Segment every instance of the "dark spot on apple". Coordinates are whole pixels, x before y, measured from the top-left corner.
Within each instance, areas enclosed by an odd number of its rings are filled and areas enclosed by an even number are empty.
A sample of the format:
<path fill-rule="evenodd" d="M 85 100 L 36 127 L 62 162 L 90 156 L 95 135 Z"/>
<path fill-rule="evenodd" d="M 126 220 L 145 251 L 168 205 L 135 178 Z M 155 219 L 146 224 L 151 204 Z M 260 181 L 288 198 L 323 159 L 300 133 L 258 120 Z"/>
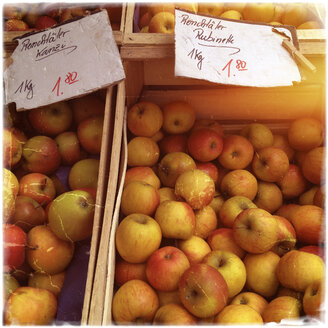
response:
<path fill-rule="evenodd" d="M 174 123 L 175 126 L 178 126 L 180 124 L 178 120 L 175 120 Z"/>
<path fill-rule="evenodd" d="M 247 304 L 247 302 L 245 298 L 241 298 L 240 300 L 240 304 Z"/>
<path fill-rule="evenodd" d="M 40 187 L 41 190 L 44 191 L 47 185 L 47 178 L 43 178 L 45 179 L 41 182 Z"/>
<path fill-rule="evenodd" d="M 57 107 L 53 107 L 52 110 L 52 114 L 57 115 L 61 112 L 60 111 Z"/>
<path fill-rule="evenodd" d="M 80 207 L 87 208 L 88 207 L 88 203 L 86 199 L 82 198 L 84 199 L 81 199 L 80 205 L 82 206 Z"/>
<path fill-rule="evenodd" d="M 140 119 L 143 114 L 145 110 L 143 107 L 138 107 L 138 112 L 137 112 Z"/>
<path fill-rule="evenodd" d="M 249 208 L 248 204 L 243 202 L 240 204 L 240 209 L 243 210 L 245 210 Z"/>
<path fill-rule="evenodd" d="M 143 216 L 135 218 L 135 221 L 138 223 L 143 224 L 147 224 L 147 218 Z"/>
<path fill-rule="evenodd" d="M 171 254 L 165 254 L 164 258 L 169 260 L 170 258 L 171 260 Z"/>
<path fill-rule="evenodd" d="M 251 222 L 250 221 L 246 221 L 245 224 L 245 226 L 247 230 L 251 230 L 252 229 L 251 226 Z"/>
<path fill-rule="evenodd" d="M 221 258 L 218 259 L 217 267 L 221 267 L 225 265 L 226 261 L 225 259 Z"/>
<path fill-rule="evenodd" d="M 234 158 L 238 156 L 238 152 L 237 151 L 233 151 L 235 152 L 232 152 L 231 157 Z"/>
<path fill-rule="evenodd" d="M 210 145 L 211 150 L 212 149 L 215 149 L 217 145 L 216 146 L 216 142 L 212 142 Z"/>
<path fill-rule="evenodd" d="M 316 289 L 312 289 L 311 292 L 311 296 L 315 296 L 317 294 L 318 290 Z"/>

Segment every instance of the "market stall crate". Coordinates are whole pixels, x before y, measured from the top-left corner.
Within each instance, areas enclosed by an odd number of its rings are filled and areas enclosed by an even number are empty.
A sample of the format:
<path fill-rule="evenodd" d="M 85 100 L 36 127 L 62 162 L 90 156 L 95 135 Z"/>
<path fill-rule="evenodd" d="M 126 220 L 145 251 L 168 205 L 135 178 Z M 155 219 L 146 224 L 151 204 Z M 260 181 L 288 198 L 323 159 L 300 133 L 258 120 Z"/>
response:
<path fill-rule="evenodd" d="M 104 290 L 104 297 L 101 303 L 103 315 L 101 324 L 106 325 L 116 324 L 113 318 L 113 298 L 119 287 L 115 270 L 117 262 L 120 258 L 116 246 L 116 234 L 118 226 L 126 215 L 122 213 L 122 196 L 124 189 L 124 183 L 128 167 L 128 155 L 127 146 L 133 135 L 127 127 L 127 112 L 134 104 L 144 101 L 155 103 L 162 108 L 169 103 L 175 101 L 187 102 L 195 109 L 196 119 L 208 119 L 218 121 L 222 127 L 225 135 L 238 134 L 248 125 L 255 122 L 265 124 L 273 133 L 286 136 L 288 130 L 294 120 L 304 117 L 314 118 L 324 124 L 326 115 L 325 110 L 326 102 L 324 72 L 324 60 L 317 62 L 317 73 L 307 78 L 304 82 L 290 87 L 258 88 L 219 85 L 208 82 L 186 78 L 178 78 L 174 76 L 174 62 L 171 58 L 153 60 L 149 59 L 142 61 L 125 61 L 124 65 L 126 73 L 126 93 L 122 92 L 117 95 L 118 101 L 121 105 L 119 124 L 114 127 L 120 134 L 123 129 L 123 134 L 120 141 L 121 151 L 114 155 L 120 159 L 120 165 L 118 183 L 109 239 L 105 236 L 108 247 L 108 258 L 102 259 L 107 266 Z M 164 246 L 171 245 L 179 245 L 175 242 L 169 242 L 165 237 Z M 321 240 L 319 245 L 324 246 L 326 240 Z M 125 116 L 122 122 L 123 111 Z M 155 165 L 153 169 L 158 172 Z"/>

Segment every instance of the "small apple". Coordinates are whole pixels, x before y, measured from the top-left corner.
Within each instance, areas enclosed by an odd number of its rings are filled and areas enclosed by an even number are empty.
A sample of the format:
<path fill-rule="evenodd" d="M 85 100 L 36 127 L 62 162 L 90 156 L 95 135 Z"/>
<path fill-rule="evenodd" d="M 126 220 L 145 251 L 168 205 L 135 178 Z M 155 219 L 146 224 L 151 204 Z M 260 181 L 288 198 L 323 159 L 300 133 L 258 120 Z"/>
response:
<path fill-rule="evenodd" d="M 14 292 L 18 287 L 19 289 L 20 285 L 19 283 L 12 274 L 8 273 L 3 273 L 3 303 L 4 305 L 11 293 Z"/>
<path fill-rule="evenodd" d="M 139 166 L 137 167 L 128 168 L 125 174 L 124 187 L 128 184 L 133 181 L 141 181 L 149 184 L 153 186 L 154 188 L 159 189 L 161 184 L 160 180 L 159 178 L 151 168 L 146 166 Z"/>
<path fill-rule="evenodd" d="M 120 258 L 116 261 L 115 266 L 115 284 L 119 287 L 123 285 L 126 282 L 130 280 L 137 279 L 145 281 L 147 281 L 146 272 L 146 263 L 130 263 Z"/>
<path fill-rule="evenodd" d="M 219 170 L 216 165 L 211 162 L 197 162 L 196 164 L 196 168 L 201 170 L 208 174 L 213 180 L 216 186 L 218 184 L 219 178 Z"/>
<path fill-rule="evenodd" d="M 16 198 L 12 191 L 13 190 L 8 187 L 4 187 L 2 191 L 3 214 L 3 223 L 6 223 L 10 221 L 14 215 L 15 213 L 15 202 Z"/>
<path fill-rule="evenodd" d="M 80 143 L 77 135 L 76 132 L 70 131 L 66 131 L 64 132 L 59 134 L 55 137 L 55 141 L 57 144 L 59 152 L 61 156 L 61 161 L 63 165 L 66 165 L 71 166 L 81 159 L 81 154 Z"/>
<path fill-rule="evenodd" d="M 282 206 L 283 202 L 283 195 L 281 190 L 277 185 L 277 184 L 272 182 L 258 181 L 258 190 L 255 198 L 253 201 L 256 206 L 265 210 L 271 213 L 273 213 L 279 209 Z"/>
<path fill-rule="evenodd" d="M 247 305 L 251 307 L 255 310 L 261 315 L 268 304 L 268 301 L 262 296 L 256 293 L 252 292 L 242 292 L 234 297 L 231 301 L 230 304 L 242 304 Z"/>
<path fill-rule="evenodd" d="M 184 253 L 187 257 L 191 265 L 197 263 L 201 263 L 204 257 L 210 252 L 211 252 L 211 249 L 209 245 L 203 238 L 194 235 L 189 238 L 190 239 L 182 240 L 178 240 L 178 248 L 184 252 Z"/>
<path fill-rule="evenodd" d="M 43 16 L 39 16 L 35 23 L 35 27 L 37 30 L 41 30 L 49 28 L 57 24 L 57 21 L 51 17 L 50 17 L 46 15 L 41 15 Z"/>
<path fill-rule="evenodd" d="M 178 200 L 176 196 L 173 188 L 167 187 L 163 187 L 159 189 L 158 190 L 160 200 L 160 204 L 161 203 L 167 200 L 172 200 L 176 201 Z"/>
<path fill-rule="evenodd" d="M 311 316 L 319 317 L 319 316 L 324 314 L 325 291 L 325 284 L 323 280 L 316 280 L 318 281 L 314 281 L 310 284 L 309 284 L 305 290 L 302 302 L 303 306 L 303 309 L 306 315 Z"/>
<path fill-rule="evenodd" d="M 211 232 L 217 228 L 218 222 L 216 214 L 212 207 L 208 205 L 199 210 L 194 210 L 195 214 L 196 224 L 194 235 L 206 239 Z"/>
<path fill-rule="evenodd" d="M 291 222 L 291 217 L 292 219 L 293 214 L 301 205 L 294 203 L 287 203 L 285 204 L 284 204 L 277 210 L 275 214 L 279 216 L 281 216 L 287 219 Z"/>
<path fill-rule="evenodd" d="M 288 137 L 284 134 L 273 134 L 273 142 L 272 146 L 280 148 L 285 152 L 291 162 L 294 159 L 295 151 L 290 145 L 288 139 Z"/>
<path fill-rule="evenodd" d="M 318 207 L 324 208 L 325 204 L 326 194 L 326 187 L 325 185 L 321 185 L 315 193 L 313 197 L 313 205 L 320 206 Z"/>
<path fill-rule="evenodd" d="M 165 135 L 161 141 L 159 143 L 160 151 L 162 156 L 166 155 L 167 153 L 176 152 L 182 152 L 186 153 L 187 151 L 187 142 L 188 138 L 186 134 L 168 134 L 170 135 Z"/>
<path fill-rule="evenodd" d="M 165 12 L 160 12 L 154 15 L 151 19 L 149 23 L 149 32 L 152 33 L 163 33 L 172 34 L 174 33 L 175 23 L 175 15 L 170 12 L 167 12 L 163 11 Z"/>
<path fill-rule="evenodd" d="M 306 153 L 304 160 L 301 166 L 302 172 L 305 178 L 309 181 L 314 184 L 320 185 L 324 183 L 325 181 L 325 174 L 324 170 L 325 166 L 325 147 L 316 147 Z"/>
<path fill-rule="evenodd" d="M 196 325 L 197 321 L 195 317 L 190 314 L 182 305 L 171 303 L 173 304 L 167 304 L 160 307 L 159 308 L 156 313 L 153 320 L 153 325 Z"/>
<path fill-rule="evenodd" d="M 240 131 L 240 135 L 245 137 L 246 138 L 251 142 L 253 146 L 255 151 L 257 151 L 263 148 L 272 146 L 273 142 L 273 134 L 271 130 L 265 124 L 259 123 L 252 123 L 248 125 L 247 125 Z"/>
<path fill-rule="evenodd" d="M 3 131 L 3 163 L 4 167 L 9 168 L 9 169 L 14 166 L 21 160 L 22 154 L 22 149 L 23 149 L 21 144 L 17 138 L 13 133 L 13 132 L 8 129 L 4 128 Z"/>
<path fill-rule="evenodd" d="M 6 188 L 7 188 L 12 191 L 12 194 L 16 197 L 19 191 L 19 182 L 16 176 L 11 170 L 4 168 L 3 169 L 3 187 Z"/>
<path fill-rule="evenodd" d="M 218 226 L 220 226 L 219 213 L 220 210 L 225 200 L 224 199 L 223 195 L 216 190 L 213 198 L 209 205 L 210 206 L 212 207 L 217 216 L 218 222 Z"/>
<path fill-rule="evenodd" d="M 236 325 L 259 325 L 263 324 L 263 320 L 260 314 L 250 306 L 243 304 L 230 304 L 225 307 L 214 319 L 214 323 L 221 325 L 227 325 L 225 324 Z"/>

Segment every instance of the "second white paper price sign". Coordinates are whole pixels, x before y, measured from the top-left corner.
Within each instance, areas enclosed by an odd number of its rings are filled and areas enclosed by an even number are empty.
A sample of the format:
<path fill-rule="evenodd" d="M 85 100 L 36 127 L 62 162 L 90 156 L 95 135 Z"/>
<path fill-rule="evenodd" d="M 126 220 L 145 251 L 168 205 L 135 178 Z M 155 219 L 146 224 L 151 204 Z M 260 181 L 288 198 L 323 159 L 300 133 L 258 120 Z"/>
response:
<path fill-rule="evenodd" d="M 301 81 L 299 69 L 290 54 L 282 46 L 283 37 L 272 31 L 272 26 L 266 25 L 249 23 L 241 21 L 234 21 L 199 15 L 176 9 L 175 14 L 175 75 L 206 80 L 217 83 L 245 86 L 264 87 L 288 86 Z M 292 40 L 292 35 L 289 29 L 284 27 L 278 27 L 280 31 Z"/>

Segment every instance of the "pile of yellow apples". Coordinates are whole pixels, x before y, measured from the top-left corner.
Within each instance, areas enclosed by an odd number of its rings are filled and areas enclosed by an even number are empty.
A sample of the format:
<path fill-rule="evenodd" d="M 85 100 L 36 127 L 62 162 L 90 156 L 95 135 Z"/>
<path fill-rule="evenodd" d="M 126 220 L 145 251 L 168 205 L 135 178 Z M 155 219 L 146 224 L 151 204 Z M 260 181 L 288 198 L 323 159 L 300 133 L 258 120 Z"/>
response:
<path fill-rule="evenodd" d="M 261 324 L 270 322 L 287 323 L 291 320 L 318 322 L 322 319 L 325 290 L 325 250 L 324 195 L 325 167 L 324 124 L 316 117 L 302 117 L 291 121 L 285 134 L 276 133 L 266 124 L 259 122 L 245 123 L 238 133 L 227 132 L 218 120 L 197 118 L 195 109 L 185 101 L 172 101 L 161 107 L 151 101 L 139 101 L 127 111 L 128 143 L 127 165 L 120 203 L 120 215 L 115 235 L 116 255 L 114 294 L 112 302 L 113 321 L 117 324 L 172 324 L 176 325 L 199 324 Z"/>
<path fill-rule="evenodd" d="M 323 28 L 322 23 L 309 8 L 307 4 L 303 3 L 270 3 L 266 2 L 260 3 L 256 2 L 244 3 L 231 3 L 219 2 L 213 3 L 199 2 L 191 2 L 189 3 L 149 3 L 140 5 L 138 25 L 141 32 L 146 33 L 174 33 L 175 17 L 175 8 L 184 9 L 193 13 L 209 15 L 219 18 L 267 23 L 274 25 L 291 25 L 298 29 L 318 29 Z"/>

